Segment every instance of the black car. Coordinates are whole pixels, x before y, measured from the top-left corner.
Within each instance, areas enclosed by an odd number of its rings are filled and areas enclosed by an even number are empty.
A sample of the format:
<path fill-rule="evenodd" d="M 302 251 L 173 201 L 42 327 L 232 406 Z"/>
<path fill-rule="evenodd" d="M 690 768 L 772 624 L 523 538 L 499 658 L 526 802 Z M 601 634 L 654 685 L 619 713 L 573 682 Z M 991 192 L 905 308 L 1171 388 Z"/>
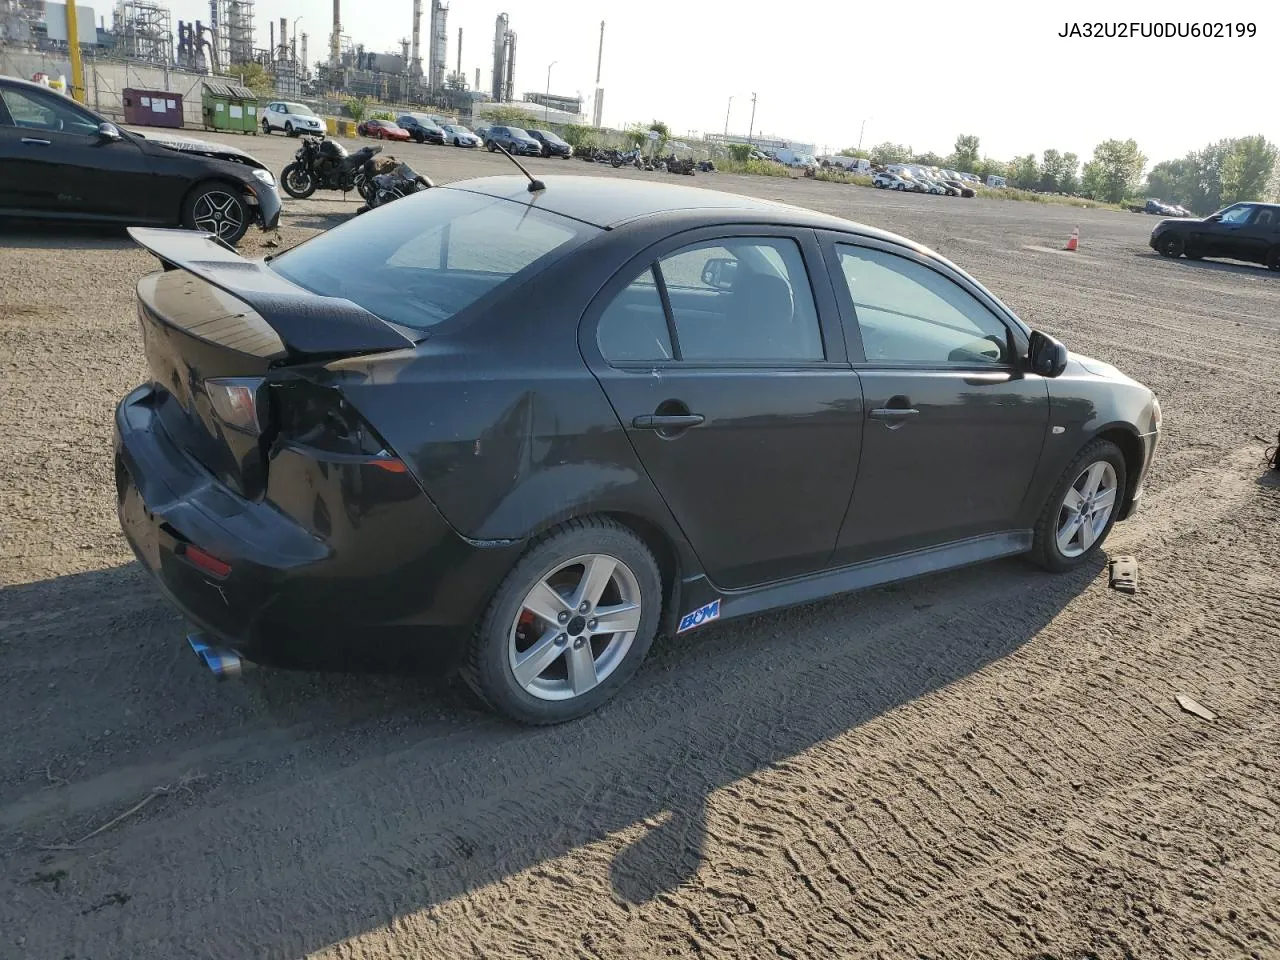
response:
<path fill-rule="evenodd" d="M 409 132 L 412 138 L 419 143 L 428 143 L 443 145 L 446 141 L 445 131 L 431 118 L 425 114 L 415 113 L 407 113 L 399 116 L 396 120 L 397 125 Z"/>
<path fill-rule="evenodd" d="M 558 157 L 567 159 L 573 155 L 573 147 L 552 131 L 537 129 L 528 129 L 527 134 L 542 144 L 541 156 L 546 157 Z"/>
<path fill-rule="evenodd" d="M 1254 203 L 1236 203 L 1204 219 L 1184 218 L 1163 220 L 1154 227 L 1150 237 L 1150 246 L 1159 253 L 1174 258 L 1185 255 L 1189 258 L 1222 257 L 1263 264 L 1273 271 L 1280 271 L 1280 204 Z"/>
<path fill-rule="evenodd" d="M 253 223 L 274 230 L 282 208 L 272 174 L 262 163 L 236 148 L 156 131 L 144 135 L 121 129 L 48 87 L 12 78 L 0 77 L 0 217 L 45 218 L 182 226 L 209 231 L 234 246 Z"/>
<path fill-rule="evenodd" d="M 634 673 L 657 633 L 682 634 L 706 624 L 974 562 L 1023 553 L 1050 570 L 1072 569 L 1093 557 L 1114 523 L 1135 510 L 1159 438 L 1160 407 L 1150 389 L 1030 328 L 959 268 L 909 240 L 829 216 L 730 194 L 640 181 L 547 176 L 540 191 L 520 177 L 495 177 L 440 186 L 349 221 L 268 261 L 248 261 L 182 231 L 132 230 L 134 238 L 175 268 L 142 278 L 137 295 L 150 380 L 122 400 L 114 418 L 119 520 L 140 561 L 199 630 L 190 641 L 218 672 L 247 659 L 276 663 L 331 661 L 335 652 L 407 649 L 443 668 L 456 665 L 489 705 L 520 722 L 559 722 L 598 707 Z"/>
<path fill-rule="evenodd" d="M 489 151 L 494 152 L 499 145 L 513 155 L 542 156 L 543 144 L 521 128 L 498 125 L 490 127 L 484 132 L 484 142 Z"/>

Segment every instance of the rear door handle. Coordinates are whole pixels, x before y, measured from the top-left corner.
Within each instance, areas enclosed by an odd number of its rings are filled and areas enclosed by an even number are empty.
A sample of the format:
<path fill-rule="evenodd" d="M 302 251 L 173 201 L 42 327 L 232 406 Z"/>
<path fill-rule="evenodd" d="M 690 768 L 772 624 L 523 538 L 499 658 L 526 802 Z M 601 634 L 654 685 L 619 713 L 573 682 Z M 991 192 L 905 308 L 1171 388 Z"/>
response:
<path fill-rule="evenodd" d="M 46 146 L 51 145 L 51 141 L 46 139 L 34 138 L 22 138 L 21 143 L 25 145 L 41 145 Z"/>
<path fill-rule="evenodd" d="M 702 424 L 705 420 L 704 415 L 692 414 L 683 415 L 646 415 L 636 416 L 632 422 L 634 428 L 659 430 L 670 429 L 682 429 Z"/>
<path fill-rule="evenodd" d="M 874 419 L 889 420 L 905 419 L 919 414 L 919 410 L 914 408 L 898 408 L 884 408 L 872 409 L 869 413 L 869 417 Z"/>

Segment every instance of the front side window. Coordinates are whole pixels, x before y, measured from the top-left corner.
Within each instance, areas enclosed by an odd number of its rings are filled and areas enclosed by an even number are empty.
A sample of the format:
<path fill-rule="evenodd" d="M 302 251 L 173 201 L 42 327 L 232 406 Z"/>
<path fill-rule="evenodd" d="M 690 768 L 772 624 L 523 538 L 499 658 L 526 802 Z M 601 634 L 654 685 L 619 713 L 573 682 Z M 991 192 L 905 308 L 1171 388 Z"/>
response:
<path fill-rule="evenodd" d="M 665 257 L 646 270 L 612 302 L 602 315 L 597 338 L 603 355 L 611 361 L 756 362 L 820 361 L 824 353 L 815 303 L 799 245 L 789 238 L 730 238 L 691 245 Z M 668 318 L 656 282 L 662 282 L 671 311 Z M 668 330 L 675 332 L 674 344 Z"/>
<path fill-rule="evenodd" d="M 67 98 L 52 94 L 48 95 L 22 90 L 3 88 L 0 93 L 13 124 L 18 127 L 46 132 L 59 132 L 89 136 L 96 133 L 99 125 L 98 120 L 74 106 Z"/>
<path fill-rule="evenodd" d="M 449 319 L 499 287 L 522 281 L 601 231 L 597 228 L 519 203 L 448 188 L 438 188 L 420 193 L 351 221 L 342 230 L 321 235 L 272 260 L 270 267 L 288 280 L 318 295 L 349 299 L 384 320 L 422 331 Z"/>
<path fill-rule="evenodd" d="M 1220 222 L 1226 224 L 1242 224 L 1246 222 L 1255 208 L 1251 205 L 1236 205 L 1231 207 L 1226 208 L 1219 213 Z"/>
<path fill-rule="evenodd" d="M 967 291 L 942 274 L 912 260 L 879 250 L 842 244 L 837 246 L 842 274 L 852 300 L 867 362 L 925 364 L 997 365 L 1010 363 L 1009 332 L 999 318 Z"/>

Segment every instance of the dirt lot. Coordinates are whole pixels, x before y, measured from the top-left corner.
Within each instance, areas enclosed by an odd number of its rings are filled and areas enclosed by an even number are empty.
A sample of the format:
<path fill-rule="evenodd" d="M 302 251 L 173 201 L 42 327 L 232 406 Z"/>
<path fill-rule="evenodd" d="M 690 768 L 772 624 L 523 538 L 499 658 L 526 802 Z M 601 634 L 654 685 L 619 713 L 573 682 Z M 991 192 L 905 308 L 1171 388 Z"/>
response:
<path fill-rule="evenodd" d="M 119 236 L 47 231 L 0 235 L 0 958 L 482 957 L 1280 957 L 1280 550 L 1280 486 L 1264 479 L 1262 437 L 1280 430 L 1280 277 L 1239 265 L 1160 261 L 1145 245 L 1152 218 L 1033 204 L 907 196 L 831 184 L 710 176 L 692 184 L 776 197 L 898 231 L 929 244 L 978 275 L 1027 320 L 1142 379 L 1163 397 L 1166 433 L 1141 515 L 1117 529 L 1107 547 L 1138 556 L 1140 593 L 1109 591 L 1102 563 L 1059 579 L 1009 561 L 662 640 L 636 682 L 601 713 L 559 729 L 517 730 L 484 714 L 458 685 L 432 679 L 255 671 L 239 683 L 215 684 L 183 643 L 184 626 L 133 564 L 114 516 L 109 421 L 114 401 L 144 378 L 131 287 L 152 262 Z M 400 151 L 440 180 L 507 169 L 501 157 L 414 146 Z M 289 202 L 282 230 L 286 244 L 341 221 L 356 202 Z M 293 143 L 240 138 L 279 171 Z M 658 177 L 545 160 L 538 171 Z M 1174 695 L 1191 694 L 1218 714 L 1212 723 L 1179 711 Z M 1081 252 L 1057 252 L 1078 223 Z"/>

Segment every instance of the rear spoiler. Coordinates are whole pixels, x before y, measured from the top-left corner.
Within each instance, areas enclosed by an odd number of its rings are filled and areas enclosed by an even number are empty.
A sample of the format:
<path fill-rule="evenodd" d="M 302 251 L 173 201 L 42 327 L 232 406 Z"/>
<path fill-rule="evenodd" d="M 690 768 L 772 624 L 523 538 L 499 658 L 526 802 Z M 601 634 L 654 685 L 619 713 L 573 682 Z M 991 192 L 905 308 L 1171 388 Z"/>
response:
<path fill-rule="evenodd" d="M 414 346 L 417 341 L 348 299 L 321 296 L 294 285 L 258 261 L 247 260 L 215 240 L 211 234 L 191 230 L 131 227 L 127 230 L 132 239 L 157 257 L 166 270 L 181 269 L 241 300 L 257 313 L 276 333 L 294 359 L 398 350 Z"/>

